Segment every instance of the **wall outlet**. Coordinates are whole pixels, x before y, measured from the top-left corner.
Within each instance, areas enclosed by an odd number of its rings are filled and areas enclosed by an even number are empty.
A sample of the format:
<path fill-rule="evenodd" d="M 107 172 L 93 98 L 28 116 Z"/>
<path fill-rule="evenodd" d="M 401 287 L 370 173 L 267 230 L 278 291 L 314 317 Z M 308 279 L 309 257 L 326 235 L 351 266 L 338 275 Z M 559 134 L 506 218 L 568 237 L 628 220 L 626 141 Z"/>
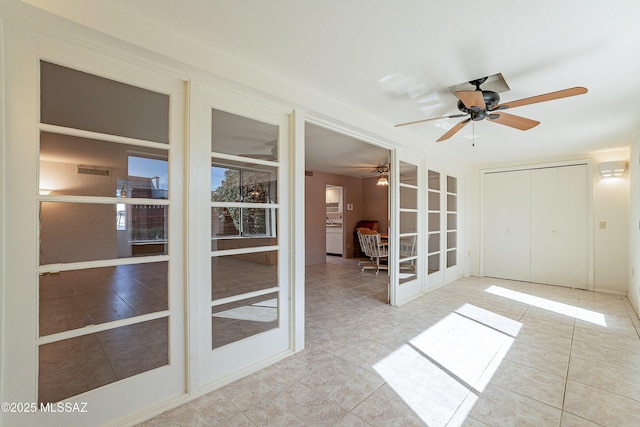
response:
<path fill-rule="evenodd" d="M 607 225 L 606 221 L 600 221 L 599 224 L 599 228 L 602 229 L 606 229 Z"/>

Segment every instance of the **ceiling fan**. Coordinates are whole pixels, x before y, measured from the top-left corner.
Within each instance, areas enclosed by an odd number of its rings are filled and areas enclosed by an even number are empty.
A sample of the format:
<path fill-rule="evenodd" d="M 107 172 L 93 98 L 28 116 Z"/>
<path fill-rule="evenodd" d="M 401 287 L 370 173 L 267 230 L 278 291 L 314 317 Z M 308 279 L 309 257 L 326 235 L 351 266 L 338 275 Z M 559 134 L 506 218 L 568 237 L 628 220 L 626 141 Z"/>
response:
<path fill-rule="evenodd" d="M 471 121 L 480 121 L 486 119 L 492 122 L 500 124 L 521 130 L 527 130 L 536 126 L 541 122 L 503 112 L 506 109 L 569 97 L 587 93 L 587 89 L 583 87 L 576 87 L 504 103 L 500 104 L 500 97 L 497 92 L 481 89 L 480 85 L 486 81 L 488 77 L 482 77 L 468 82 L 477 89 L 466 91 L 456 91 L 455 94 L 458 99 L 457 107 L 462 113 L 452 115 L 418 120 L 395 125 L 395 127 L 404 126 L 434 120 L 467 117 L 454 126 L 437 140 L 437 142 L 447 140 L 462 129 Z"/>

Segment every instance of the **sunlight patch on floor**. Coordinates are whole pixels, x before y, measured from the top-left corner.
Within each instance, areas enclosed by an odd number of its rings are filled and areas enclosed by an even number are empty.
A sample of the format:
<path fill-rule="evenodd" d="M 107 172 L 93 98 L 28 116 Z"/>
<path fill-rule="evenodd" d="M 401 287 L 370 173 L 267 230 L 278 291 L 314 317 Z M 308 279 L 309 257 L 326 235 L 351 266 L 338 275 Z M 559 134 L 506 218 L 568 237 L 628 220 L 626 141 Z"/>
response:
<path fill-rule="evenodd" d="M 373 368 L 385 379 L 387 383 L 428 426 L 461 425 L 477 399 L 490 381 L 505 357 L 522 325 L 516 321 L 470 304 L 465 304 L 413 338 L 409 342 L 375 364 Z M 398 364 L 400 360 L 410 361 L 398 373 Z"/>
<path fill-rule="evenodd" d="M 213 317 L 262 322 L 272 322 L 278 319 L 277 306 L 277 299 L 271 299 L 273 300 L 264 301 L 257 303 L 212 314 Z"/>
<path fill-rule="evenodd" d="M 606 327 L 607 325 L 605 316 L 601 313 L 581 308 L 568 304 L 562 303 L 545 298 L 539 297 L 493 285 L 486 289 L 486 292 L 520 302 L 567 316 L 582 320 L 602 326 Z"/>

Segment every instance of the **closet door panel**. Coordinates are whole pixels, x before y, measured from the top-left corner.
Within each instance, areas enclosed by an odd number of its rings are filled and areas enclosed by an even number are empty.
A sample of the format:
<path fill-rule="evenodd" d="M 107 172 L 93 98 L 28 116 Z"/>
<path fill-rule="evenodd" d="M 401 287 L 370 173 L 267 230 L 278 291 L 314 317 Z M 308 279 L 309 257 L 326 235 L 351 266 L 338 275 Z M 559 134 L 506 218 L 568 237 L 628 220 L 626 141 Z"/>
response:
<path fill-rule="evenodd" d="M 487 276 L 527 281 L 530 277 L 530 170 L 487 174 L 484 178 L 484 274 Z"/>
<path fill-rule="evenodd" d="M 556 246 L 558 264 L 557 269 L 557 284 L 586 289 L 588 284 L 588 204 L 587 165 L 578 165 L 558 168 L 558 176 L 557 187 L 559 196 L 557 200 L 558 206 L 557 226 L 558 232 L 558 242 Z"/>
<path fill-rule="evenodd" d="M 559 192 L 557 186 L 558 168 L 546 168 L 531 170 L 531 281 L 539 283 L 555 283 L 557 279 L 558 249 L 559 239 L 557 222 Z"/>

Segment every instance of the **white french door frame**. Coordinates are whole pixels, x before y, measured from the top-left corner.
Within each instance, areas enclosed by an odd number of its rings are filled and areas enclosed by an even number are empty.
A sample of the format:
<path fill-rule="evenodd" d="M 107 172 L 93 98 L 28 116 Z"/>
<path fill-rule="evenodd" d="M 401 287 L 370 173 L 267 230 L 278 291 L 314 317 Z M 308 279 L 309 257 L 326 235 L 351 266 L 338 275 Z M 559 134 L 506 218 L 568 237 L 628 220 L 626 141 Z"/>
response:
<path fill-rule="evenodd" d="M 423 295 L 426 291 L 426 265 L 424 261 L 425 245 L 425 208 L 426 204 L 425 197 L 424 161 L 416 163 L 414 159 L 422 157 L 409 152 L 393 149 L 391 159 L 390 205 L 391 227 L 389 238 L 390 246 L 389 251 L 390 285 L 390 300 L 392 305 L 396 306 L 401 305 Z M 416 215 L 417 237 L 416 248 L 417 262 L 415 279 L 400 284 L 400 223 L 400 214 L 402 210 L 400 204 L 400 162 L 414 165 L 417 170 L 417 210 Z"/>
<path fill-rule="evenodd" d="M 190 297 L 191 313 L 189 318 L 190 332 L 190 382 L 189 389 L 192 394 L 202 394 L 220 387 L 267 366 L 294 353 L 293 301 L 292 266 L 295 262 L 290 249 L 290 237 L 291 233 L 290 210 L 291 165 L 290 135 L 292 131 L 293 112 L 289 109 L 248 96 L 239 92 L 215 87 L 203 82 L 191 82 L 191 144 L 189 148 L 189 225 L 188 233 L 189 249 L 189 275 L 192 286 Z M 278 288 L 271 290 L 279 292 L 278 316 L 280 324 L 277 328 L 248 337 L 212 350 L 211 299 L 211 257 L 216 256 L 211 249 L 211 128 L 212 109 L 219 110 L 278 126 L 278 201 L 276 205 L 278 212 L 277 245 L 269 248 L 278 251 Z"/>
<path fill-rule="evenodd" d="M 88 73 L 169 95 L 170 99 L 169 153 L 169 179 L 171 184 L 168 255 L 160 257 L 169 260 L 169 308 L 165 311 L 99 325 L 88 325 L 84 329 L 66 332 L 64 337 L 79 336 L 167 315 L 169 319 L 169 364 L 111 383 L 66 399 L 70 403 L 86 402 L 93 423 L 97 425 L 109 424 L 185 393 L 185 353 L 184 254 L 183 235 L 184 213 L 183 178 L 185 126 L 185 82 L 158 67 L 133 58 L 123 58 L 85 40 L 78 40 L 58 34 L 51 35 L 40 29 L 12 22 L 3 22 L 4 45 L 5 115 L 11 111 L 11 121 L 7 121 L 4 131 L 5 142 L 4 177 L 11 177 L 11 184 L 4 195 L 5 246 L 10 244 L 11 251 L 5 251 L 3 324 L 5 324 L 3 342 L 11 344 L 10 352 L 3 348 L 2 361 L 3 401 L 38 402 L 38 344 L 51 341 L 38 336 L 38 272 L 48 270 L 38 265 L 38 231 L 39 227 L 38 200 L 45 200 L 38 195 L 39 145 L 39 131 L 46 128 L 39 124 L 39 60 L 43 59 Z M 78 414 L 37 412 L 29 423 L 40 425 L 74 425 L 87 419 L 79 420 Z M 84 267 L 127 264 L 132 260 L 80 262 Z M 25 421 L 24 414 L 5 414 L 2 422 L 20 424 Z M 100 137 L 94 133 L 65 128 L 58 131 L 77 136 Z M 124 142 L 127 138 L 104 136 L 107 141 Z"/>

